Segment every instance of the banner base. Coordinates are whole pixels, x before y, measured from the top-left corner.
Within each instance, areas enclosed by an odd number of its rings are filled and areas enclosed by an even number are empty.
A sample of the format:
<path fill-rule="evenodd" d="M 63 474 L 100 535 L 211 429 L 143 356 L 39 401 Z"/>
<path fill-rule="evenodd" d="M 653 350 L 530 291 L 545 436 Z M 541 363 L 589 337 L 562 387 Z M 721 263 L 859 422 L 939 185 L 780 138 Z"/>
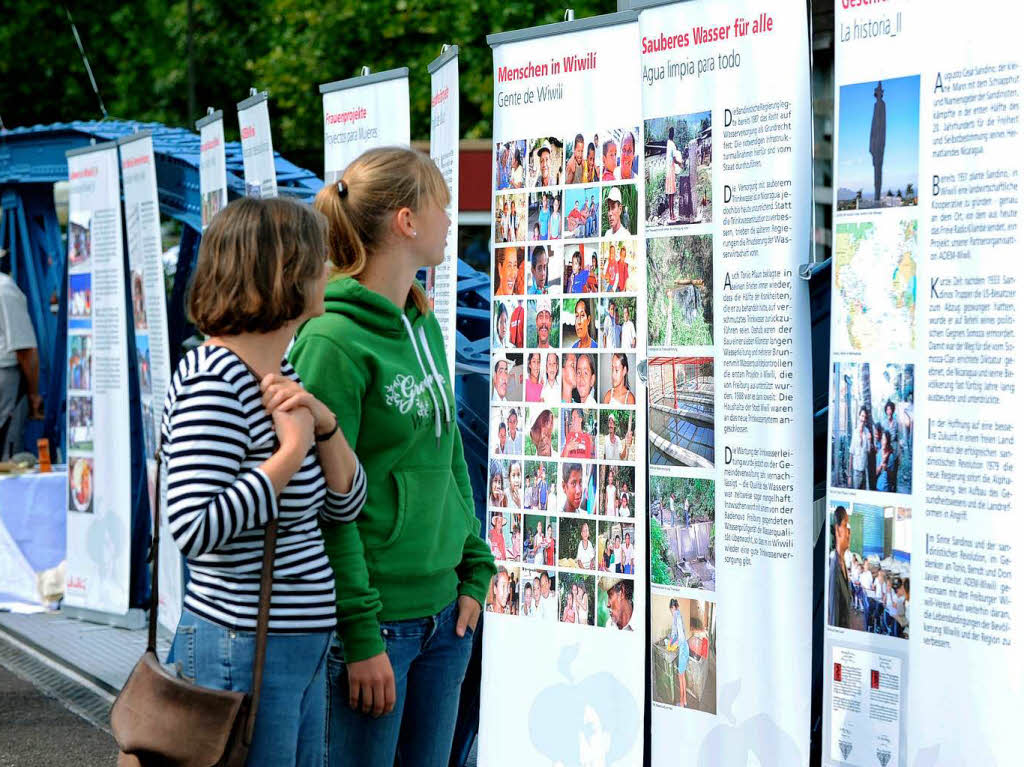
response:
<path fill-rule="evenodd" d="M 127 613 L 121 615 L 83 608 L 67 606 L 63 606 L 60 611 L 66 616 L 77 620 L 131 630 L 138 630 L 147 627 L 147 615 L 144 610 L 137 608 L 130 608 Z"/>

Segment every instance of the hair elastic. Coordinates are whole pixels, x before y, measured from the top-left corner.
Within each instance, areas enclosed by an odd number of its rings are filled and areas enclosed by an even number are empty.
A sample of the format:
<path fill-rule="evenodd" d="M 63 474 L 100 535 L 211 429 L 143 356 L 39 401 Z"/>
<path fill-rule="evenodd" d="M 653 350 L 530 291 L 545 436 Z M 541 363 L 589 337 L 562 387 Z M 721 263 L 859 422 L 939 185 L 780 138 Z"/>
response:
<path fill-rule="evenodd" d="M 343 198 L 347 196 L 348 188 L 343 179 L 338 181 L 337 185 L 339 196 Z"/>

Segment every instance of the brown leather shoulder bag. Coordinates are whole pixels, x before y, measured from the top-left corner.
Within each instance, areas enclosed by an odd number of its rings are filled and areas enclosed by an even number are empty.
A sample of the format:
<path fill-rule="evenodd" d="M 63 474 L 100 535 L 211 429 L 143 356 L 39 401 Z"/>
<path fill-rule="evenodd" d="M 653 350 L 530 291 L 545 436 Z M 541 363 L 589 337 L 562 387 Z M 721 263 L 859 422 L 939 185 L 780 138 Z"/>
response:
<path fill-rule="evenodd" d="M 156 651 L 160 525 L 160 482 L 162 450 L 158 449 L 153 538 L 152 600 L 149 611 L 148 645 L 111 708 L 111 728 L 120 752 L 117 765 L 143 767 L 244 767 L 251 743 L 258 706 L 265 655 L 278 520 L 273 520 L 266 526 L 260 586 L 252 693 L 212 689 L 188 682 L 167 670 L 160 662 Z"/>

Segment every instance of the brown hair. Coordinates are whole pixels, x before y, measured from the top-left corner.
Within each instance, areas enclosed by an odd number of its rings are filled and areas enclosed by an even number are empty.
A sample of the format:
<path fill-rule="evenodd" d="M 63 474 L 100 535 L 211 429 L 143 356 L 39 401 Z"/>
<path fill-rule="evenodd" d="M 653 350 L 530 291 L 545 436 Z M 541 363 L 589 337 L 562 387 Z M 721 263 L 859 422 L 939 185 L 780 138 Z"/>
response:
<path fill-rule="evenodd" d="M 264 333 L 273 331 L 302 316 L 309 300 L 309 282 L 322 274 L 327 226 L 324 217 L 306 205 L 281 198 L 258 199 L 242 198 L 232 202 L 216 215 L 203 235 L 187 302 L 190 319 L 201 332 L 209 336 L 234 335 L 247 332 Z"/>
<path fill-rule="evenodd" d="M 341 178 L 345 191 L 341 192 L 338 183 L 328 183 L 316 196 L 313 206 L 326 216 L 329 225 L 328 244 L 329 257 L 334 265 L 334 274 L 358 279 L 365 270 L 369 257 L 385 243 L 388 217 L 404 207 L 418 212 L 425 203 L 432 201 L 445 208 L 448 204 L 450 193 L 442 175 L 432 160 L 422 152 L 402 147 L 381 147 L 366 151 L 347 167 Z M 413 300 L 420 312 L 425 314 L 430 311 L 428 300 L 421 287 L 414 282 L 411 292 Z"/>

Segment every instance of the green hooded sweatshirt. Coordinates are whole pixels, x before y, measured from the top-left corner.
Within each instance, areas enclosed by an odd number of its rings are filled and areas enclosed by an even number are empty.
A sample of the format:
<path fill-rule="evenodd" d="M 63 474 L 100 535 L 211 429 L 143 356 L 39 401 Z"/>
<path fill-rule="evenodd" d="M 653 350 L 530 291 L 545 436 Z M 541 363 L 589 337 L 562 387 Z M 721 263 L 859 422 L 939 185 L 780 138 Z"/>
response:
<path fill-rule="evenodd" d="M 424 316 L 410 300 L 403 313 L 389 300 L 349 277 L 328 282 L 324 314 L 302 326 L 288 357 L 307 389 L 334 412 L 342 431 L 365 468 L 367 479 L 367 501 L 357 522 L 324 528 L 325 547 L 336 577 L 339 630 L 348 663 L 363 660 L 384 651 L 379 622 L 433 616 L 460 595 L 468 595 L 483 605 L 495 567 L 488 543 L 481 539 L 456 413 L 440 327 L 433 313 Z"/>

